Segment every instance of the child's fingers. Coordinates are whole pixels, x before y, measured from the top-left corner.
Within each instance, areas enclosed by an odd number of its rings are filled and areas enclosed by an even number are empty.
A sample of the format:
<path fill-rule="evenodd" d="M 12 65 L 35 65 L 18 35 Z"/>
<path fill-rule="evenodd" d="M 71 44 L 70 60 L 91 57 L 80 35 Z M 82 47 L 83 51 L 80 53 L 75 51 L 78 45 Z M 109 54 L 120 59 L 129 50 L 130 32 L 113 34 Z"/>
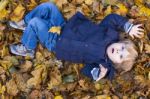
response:
<path fill-rule="evenodd" d="M 140 27 L 144 25 L 142 24 L 137 24 L 136 27 Z"/>
<path fill-rule="evenodd" d="M 143 32 L 137 31 L 136 34 L 140 35 L 145 34 Z"/>
<path fill-rule="evenodd" d="M 135 34 L 136 37 L 141 38 L 141 35 L 137 34 Z"/>
<path fill-rule="evenodd" d="M 132 35 L 130 35 L 133 40 L 134 38 L 134 36 Z"/>
<path fill-rule="evenodd" d="M 144 29 L 140 28 L 138 28 L 138 31 L 144 32 Z"/>

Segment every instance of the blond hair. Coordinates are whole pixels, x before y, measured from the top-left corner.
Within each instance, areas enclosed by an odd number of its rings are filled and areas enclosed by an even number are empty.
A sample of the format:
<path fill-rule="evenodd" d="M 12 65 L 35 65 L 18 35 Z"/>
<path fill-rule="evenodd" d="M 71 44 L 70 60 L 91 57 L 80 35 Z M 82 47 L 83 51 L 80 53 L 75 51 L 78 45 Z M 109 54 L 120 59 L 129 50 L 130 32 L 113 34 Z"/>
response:
<path fill-rule="evenodd" d="M 138 55 L 137 49 L 134 43 L 130 40 L 124 40 L 117 43 L 124 43 L 127 49 L 130 54 L 128 55 L 128 59 L 124 61 L 121 63 L 114 63 L 115 67 L 114 65 L 115 69 L 120 70 L 124 70 L 122 71 L 126 72 L 132 69 L 133 65 L 134 64 L 136 59 Z"/>

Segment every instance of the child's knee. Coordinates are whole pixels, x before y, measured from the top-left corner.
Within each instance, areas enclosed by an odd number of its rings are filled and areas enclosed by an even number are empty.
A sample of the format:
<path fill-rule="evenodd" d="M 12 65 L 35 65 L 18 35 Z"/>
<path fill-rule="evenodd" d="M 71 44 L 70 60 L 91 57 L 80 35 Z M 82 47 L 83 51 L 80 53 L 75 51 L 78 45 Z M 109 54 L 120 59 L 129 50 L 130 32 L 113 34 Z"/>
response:
<path fill-rule="evenodd" d="M 41 19 L 37 17 L 36 17 L 32 19 L 31 19 L 28 25 L 31 25 L 33 27 L 42 27 L 46 25 L 46 23 Z"/>
<path fill-rule="evenodd" d="M 57 6 L 53 3 L 51 2 L 50 2 L 45 2 L 47 3 L 43 3 L 39 6 L 41 6 L 45 8 L 51 8 L 49 9 L 54 8 Z"/>

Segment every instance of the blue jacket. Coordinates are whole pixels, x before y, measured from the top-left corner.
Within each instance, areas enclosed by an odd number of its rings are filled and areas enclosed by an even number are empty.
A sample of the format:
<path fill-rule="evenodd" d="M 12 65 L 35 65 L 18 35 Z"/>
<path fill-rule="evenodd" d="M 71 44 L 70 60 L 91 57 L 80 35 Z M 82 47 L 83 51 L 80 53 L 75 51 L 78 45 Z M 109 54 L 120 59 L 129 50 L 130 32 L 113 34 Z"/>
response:
<path fill-rule="evenodd" d="M 105 67 L 108 68 L 108 72 L 107 75 L 109 79 L 113 79 L 112 78 L 114 74 L 114 69 L 112 63 L 109 59 L 106 54 L 106 49 L 110 44 L 118 41 L 119 39 L 119 32 L 117 31 L 121 30 L 124 31 L 124 26 L 125 24 L 128 20 L 125 18 L 116 14 L 111 14 L 104 18 L 104 19 L 100 24 L 96 24 L 91 21 L 84 16 L 84 15 L 79 12 L 77 12 L 72 18 L 68 20 L 68 21 L 65 25 L 60 36 L 57 41 L 56 46 L 55 53 L 56 51 L 56 56 L 58 59 L 70 61 L 78 63 L 84 63 L 86 64 L 82 70 L 81 71 L 83 74 L 95 80 L 96 80 L 95 75 L 94 77 L 95 74 L 97 77 L 100 72 L 99 68 L 99 64 L 101 64 Z M 90 71 L 94 70 L 94 72 L 93 73 Z M 97 69 L 97 70 L 95 69 L 96 67 Z"/>

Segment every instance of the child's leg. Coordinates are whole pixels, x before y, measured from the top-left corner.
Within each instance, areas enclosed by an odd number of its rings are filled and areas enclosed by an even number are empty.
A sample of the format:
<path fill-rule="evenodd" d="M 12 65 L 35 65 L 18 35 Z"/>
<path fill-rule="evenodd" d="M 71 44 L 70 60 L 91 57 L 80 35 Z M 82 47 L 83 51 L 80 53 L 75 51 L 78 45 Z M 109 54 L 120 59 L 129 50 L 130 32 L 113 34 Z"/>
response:
<path fill-rule="evenodd" d="M 27 25 L 32 18 L 36 17 L 47 20 L 49 22 L 53 25 L 59 25 L 64 23 L 63 17 L 62 16 L 59 10 L 53 3 L 47 2 L 48 3 L 43 3 L 39 5 L 26 15 L 24 19 L 24 20 Z"/>
<path fill-rule="evenodd" d="M 58 35 L 53 33 L 49 33 L 48 31 L 51 26 L 51 24 L 49 24 L 46 20 L 39 18 L 36 17 L 34 18 L 29 22 L 27 27 L 26 28 L 22 37 L 22 40 L 21 41 L 26 48 L 29 49 L 35 49 L 37 45 L 38 41 L 47 48 L 48 48 L 49 51 L 51 51 L 55 45 L 57 37 L 58 37 Z"/>
<path fill-rule="evenodd" d="M 124 31 L 124 26 L 127 21 L 128 21 L 126 18 L 116 14 L 111 14 L 107 16 L 106 16 L 99 25 L 100 26 L 109 27 L 107 28 L 112 28 L 117 31 L 117 30 L 121 30 Z"/>

